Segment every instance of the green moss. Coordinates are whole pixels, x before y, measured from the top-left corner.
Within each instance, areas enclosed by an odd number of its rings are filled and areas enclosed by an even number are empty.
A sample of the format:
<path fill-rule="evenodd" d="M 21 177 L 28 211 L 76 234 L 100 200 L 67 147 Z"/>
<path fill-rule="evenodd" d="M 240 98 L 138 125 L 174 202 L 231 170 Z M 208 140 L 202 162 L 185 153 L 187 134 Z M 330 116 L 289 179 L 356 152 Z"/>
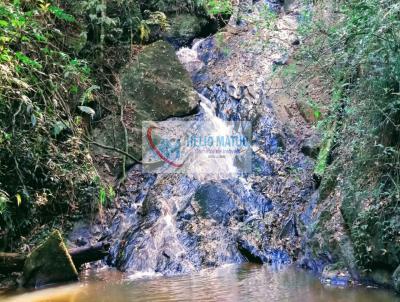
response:
<path fill-rule="evenodd" d="M 23 272 L 24 286 L 41 286 L 52 283 L 59 282 L 73 281 L 78 279 L 78 274 L 74 264 L 63 241 L 60 231 L 56 230 L 39 246 L 31 252 L 25 262 Z"/>
<path fill-rule="evenodd" d="M 326 199 L 329 195 L 335 188 L 337 184 L 339 174 L 342 170 L 339 162 L 334 162 L 324 170 L 324 174 L 321 180 L 321 183 L 319 188 L 320 196 L 320 200 L 322 200 Z"/>
<path fill-rule="evenodd" d="M 318 177 L 322 178 L 326 169 L 328 162 L 328 161 L 333 144 L 336 130 L 336 123 L 334 123 L 334 125 L 325 133 L 319 154 L 317 160 L 314 171 L 314 174 Z"/>

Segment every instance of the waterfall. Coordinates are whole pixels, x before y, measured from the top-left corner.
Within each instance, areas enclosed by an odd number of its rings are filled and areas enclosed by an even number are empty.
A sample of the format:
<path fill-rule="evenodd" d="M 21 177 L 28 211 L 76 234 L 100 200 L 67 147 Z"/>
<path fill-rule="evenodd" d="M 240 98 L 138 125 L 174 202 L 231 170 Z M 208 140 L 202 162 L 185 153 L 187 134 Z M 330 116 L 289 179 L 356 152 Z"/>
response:
<path fill-rule="evenodd" d="M 197 50 L 198 48 L 201 44 L 204 39 L 200 39 L 199 41 L 195 42 L 192 48 L 184 47 L 180 48 L 176 53 L 178 58 L 181 63 L 185 66 L 189 73 L 193 73 L 198 71 L 202 68 L 203 68 L 205 64 L 198 58 L 198 54 Z"/>
<path fill-rule="evenodd" d="M 225 156 L 210 157 L 208 153 L 200 151 L 189 144 L 181 143 L 182 158 L 175 158 L 179 164 L 186 163 L 185 169 L 170 167 L 158 157 L 158 163 L 164 170 L 146 173 L 138 170 L 129 174 L 122 208 L 111 229 L 111 234 L 119 234 L 112 247 L 109 263 L 124 271 L 135 274 L 139 272 L 150 272 L 172 275 L 198 271 L 204 268 L 251 261 L 262 263 L 288 263 L 292 260 L 282 246 L 276 244 L 279 234 L 296 234 L 295 225 L 284 221 L 287 201 L 283 198 L 300 200 L 308 193 L 312 183 L 305 183 L 304 187 L 297 186 L 294 181 L 286 183 L 283 177 L 290 171 L 298 180 L 314 168 L 305 161 L 293 144 L 296 140 L 288 141 L 283 134 L 282 127 L 265 95 L 262 85 L 255 80 L 232 72 L 227 78 L 223 68 L 232 66 L 241 56 L 222 56 L 213 36 L 194 43 L 193 48 L 181 48 L 176 54 L 194 80 L 200 102 L 199 112 L 191 116 L 170 118 L 153 131 L 159 138 L 193 136 L 226 137 L 238 133 L 245 133 L 249 144 L 255 143 L 246 152 Z M 286 225 L 285 232 L 275 231 L 281 224 Z M 296 247 L 297 239 L 291 237 L 290 244 Z M 253 169 L 250 173 L 244 172 L 248 164 Z M 287 169 L 285 163 L 290 162 L 292 170 Z M 224 67 L 216 70 L 217 64 Z M 258 60 L 267 60 L 263 56 Z"/>
<path fill-rule="evenodd" d="M 239 172 L 235 164 L 235 156 L 229 156 L 210 158 L 210 154 L 204 153 L 196 153 L 198 154 L 193 154 L 192 163 L 189 170 L 192 171 L 189 175 L 202 180 L 213 180 L 231 178 L 236 177 Z M 208 98 L 199 93 L 200 101 L 201 99 L 200 105 L 203 115 L 203 119 L 196 121 L 201 124 L 196 128 L 197 132 L 194 134 L 200 136 L 223 137 L 231 136 L 235 131 L 233 124 L 225 122 L 216 115 L 216 104 L 212 103 Z M 209 171 L 211 167 L 213 170 Z"/>

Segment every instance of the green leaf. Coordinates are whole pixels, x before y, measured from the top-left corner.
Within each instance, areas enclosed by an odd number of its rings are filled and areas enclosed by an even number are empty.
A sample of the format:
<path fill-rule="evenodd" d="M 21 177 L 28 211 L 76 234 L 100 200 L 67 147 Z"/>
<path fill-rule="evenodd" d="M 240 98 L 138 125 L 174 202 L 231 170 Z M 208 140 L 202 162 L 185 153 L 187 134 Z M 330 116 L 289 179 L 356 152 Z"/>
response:
<path fill-rule="evenodd" d="M 0 189 L 0 215 L 3 215 L 7 210 L 7 205 L 10 201 L 8 195 Z"/>
<path fill-rule="evenodd" d="M 116 194 L 112 186 L 109 186 L 108 195 L 109 199 L 112 200 L 115 198 Z"/>
<path fill-rule="evenodd" d="M 97 15 L 95 14 L 89 14 L 89 17 L 90 21 L 93 21 L 97 19 Z"/>
<path fill-rule="evenodd" d="M 64 130 L 68 128 L 66 124 L 63 122 L 60 121 L 56 122 L 53 126 L 53 135 L 56 137 Z"/>
<path fill-rule="evenodd" d="M 35 37 L 37 41 L 42 42 L 46 42 L 47 40 L 47 39 L 44 35 L 38 34 L 36 34 Z"/>
<path fill-rule="evenodd" d="M 74 22 L 75 20 L 75 19 L 72 15 L 65 13 L 66 12 L 62 9 L 58 7 L 54 6 L 50 6 L 49 9 L 49 11 L 55 15 L 58 19 L 69 22 Z"/>
<path fill-rule="evenodd" d="M 10 24 L 8 22 L 4 20 L 0 20 L 0 27 L 6 27 Z"/>
<path fill-rule="evenodd" d="M 15 55 L 15 56 L 18 60 L 26 65 L 36 68 L 41 69 L 42 67 L 42 65 L 34 60 L 31 59 L 25 55 L 20 52 L 16 52 Z"/>
<path fill-rule="evenodd" d="M 82 105 L 93 100 L 93 91 L 98 90 L 100 87 L 96 85 L 93 85 L 87 89 L 83 94 L 80 100 L 80 101 Z"/>
<path fill-rule="evenodd" d="M 101 186 L 99 193 L 99 198 L 100 204 L 104 205 L 106 201 L 106 192 L 104 188 L 102 187 Z"/>
<path fill-rule="evenodd" d="M 78 86 L 76 85 L 72 85 L 70 89 L 70 92 L 73 94 L 77 94 L 78 92 Z"/>
<path fill-rule="evenodd" d="M 96 11 L 99 12 L 101 12 L 106 10 L 106 6 L 102 4 L 98 4 L 96 7 Z"/>
<path fill-rule="evenodd" d="M 0 36 L 0 42 L 5 43 L 12 41 L 11 40 L 11 38 L 6 36 Z"/>

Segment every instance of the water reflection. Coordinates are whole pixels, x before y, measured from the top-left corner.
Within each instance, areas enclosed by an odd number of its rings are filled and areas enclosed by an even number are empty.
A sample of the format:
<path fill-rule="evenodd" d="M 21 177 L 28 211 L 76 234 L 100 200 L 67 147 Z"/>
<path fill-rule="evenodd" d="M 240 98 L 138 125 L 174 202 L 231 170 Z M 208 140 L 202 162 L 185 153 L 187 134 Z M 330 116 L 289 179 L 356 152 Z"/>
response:
<path fill-rule="evenodd" d="M 285 267 L 281 268 L 248 264 L 240 266 L 228 266 L 212 270 L 205 270 L 196 274 L 176 277 L 154 277 L 150 279 L 139 275 L 133 276 L 125 276 L 121 273 L 110 271 L 97 272 L 96 274 L 83 274 L 81 283 L 22 294 L 0 300 L 11 302 L 48 302 L 95 302 L 110 301 L 114 302 L 137 301 L 206 301 L 259 301 L 280 302 L 285 301 L 308 302 L 378 302 L 400 301 L 391 291 L 360 287 L 346 289 L 329 287 L 321 285 L 318 279 L 308 273 L 292 267 Z"/>

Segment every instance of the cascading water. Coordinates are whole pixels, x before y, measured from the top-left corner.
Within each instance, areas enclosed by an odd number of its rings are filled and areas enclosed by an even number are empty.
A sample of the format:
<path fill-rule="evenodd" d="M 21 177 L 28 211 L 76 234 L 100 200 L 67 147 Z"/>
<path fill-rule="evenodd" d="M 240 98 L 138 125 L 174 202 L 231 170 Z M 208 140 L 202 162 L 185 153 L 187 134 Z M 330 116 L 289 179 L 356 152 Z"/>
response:
<path fill-rule="evenodd" d="M 143 173 L 140 166 L 134 167 L 130 172 L 120 199 L 119 209 L 106 237 L 114 241 L 108 261 L 112 265 L 130 273 L 147 272 L 169 275 L 196 271 L 206 267 L 213 267 L 230 263 L 240 263 L 248 261 L 282 263 L 290 262 L 299 243 L 297 218 L 293 213 L 302 211 L 304 202 L 312 192 L 312 163 L 301 154 L 298 140 L 277 120 L 271 101 L 266 97 L 263 69 L 274 61 L 261 55 L 254 64 L 260 64 L 260 76 L 253 70 L 250 77 L 245 72 L 229 73 L 231 64 L 243 68 L 233 60 L 244 54 L 226 56 L 217 44 L 214 36 L 195 42 L 194 47 L 179 49 L 177 56 L 191 74 L 200 98 L 200 110 L 195 116 L 170 119 L 174 121 L 186 121 L 192 123 L 190 129 L 177 129 L 198 135 L 201 130 L 213 135 L 226 135 L 232 132 L 232 127 L 226 121 L 250 121 L 252 128 L 252 152 L 251 157 L 252 173 L 240 173 L 235 160 L 231 158 L 215 160 L 212 170 L 225 172 L 209 174 L 209 165 L 202 164 L 206 159 L 197 154 L 196 166 L 191 169 L 194 173 L 159 174 Z M 284 217 L 296 217 L 289 220 Z M 230 47 L 235 51 L 234 44 Z"/>

